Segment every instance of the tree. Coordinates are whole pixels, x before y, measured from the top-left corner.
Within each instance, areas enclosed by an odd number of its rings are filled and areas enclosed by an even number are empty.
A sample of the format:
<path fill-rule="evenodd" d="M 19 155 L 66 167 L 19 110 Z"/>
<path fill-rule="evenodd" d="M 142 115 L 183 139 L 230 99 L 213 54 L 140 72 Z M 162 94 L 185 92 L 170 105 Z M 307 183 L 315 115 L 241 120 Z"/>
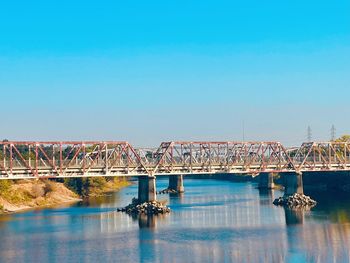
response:
<path fill-rule="evenodd" d="M 350 142 L 350 135 L 344 135 L 335 140 L 337 142 Z"/>

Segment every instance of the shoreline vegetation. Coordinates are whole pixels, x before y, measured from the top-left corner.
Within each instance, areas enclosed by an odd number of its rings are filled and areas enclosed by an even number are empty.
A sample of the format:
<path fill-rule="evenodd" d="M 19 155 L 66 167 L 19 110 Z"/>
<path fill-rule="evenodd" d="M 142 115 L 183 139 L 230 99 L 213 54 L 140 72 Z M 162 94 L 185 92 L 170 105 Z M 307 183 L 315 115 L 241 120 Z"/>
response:
<path fill-rule="evenodd" d="M 126 178 L 106 177 L 95 177 L 91 178 L 76 178 L 54 179 L 22 180 L 0 180 L 0 214 L 16 213 L 25 210 L 36 208 L 48 207 L 78 202 L 87 197 L 103 195 L 110 192 L 117 191 L 124 187 L 125 187 L 131 184 Z"/>

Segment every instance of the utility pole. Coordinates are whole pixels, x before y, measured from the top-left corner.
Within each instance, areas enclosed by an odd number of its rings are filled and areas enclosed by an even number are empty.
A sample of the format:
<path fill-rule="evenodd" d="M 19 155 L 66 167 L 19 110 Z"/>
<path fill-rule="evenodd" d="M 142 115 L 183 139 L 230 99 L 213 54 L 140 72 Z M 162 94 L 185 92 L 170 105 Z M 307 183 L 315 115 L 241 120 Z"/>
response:
<path fill-rule="evenodd" d="M 332 125 L 331 130 L 331 141 L 335 141 L 336 137 L 336 129 L 334 125 Z"/>
<path fill-rule="evenodd" d="M 307 131 L 307 138 L 308 142 L 311 142 L 312 140 L 312 131 L 310 126 L 308 126 Z"/>

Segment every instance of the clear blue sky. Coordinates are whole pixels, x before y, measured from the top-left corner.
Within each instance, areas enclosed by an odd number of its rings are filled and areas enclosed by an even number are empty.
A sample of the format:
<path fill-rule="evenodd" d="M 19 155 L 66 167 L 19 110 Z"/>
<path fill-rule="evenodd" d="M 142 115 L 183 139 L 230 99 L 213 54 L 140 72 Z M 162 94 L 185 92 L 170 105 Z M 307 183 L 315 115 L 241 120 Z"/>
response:
<path fill-rule="evenodd" d="M 1 100 L 0 137 L 16 140 L 60 140 L 67 139 L 80 140 L 95 139 L 127 140 L 136 145 L 151 146 L 165 140 L 242 140 L 242 122 L 245 122 L 246 140 L 279 140 L 288 145 L 300 143 L 306 139 L 306 127 L 312 126 L 314 140 L 329 140 L 331 124 L 336 126 L 338 135 L 350 132 L 350 1 L 279 0 L 259 1 L 191 1 L 187 0 L 169 1 L 14 1 L 0 2 L 0 92 Z"/>

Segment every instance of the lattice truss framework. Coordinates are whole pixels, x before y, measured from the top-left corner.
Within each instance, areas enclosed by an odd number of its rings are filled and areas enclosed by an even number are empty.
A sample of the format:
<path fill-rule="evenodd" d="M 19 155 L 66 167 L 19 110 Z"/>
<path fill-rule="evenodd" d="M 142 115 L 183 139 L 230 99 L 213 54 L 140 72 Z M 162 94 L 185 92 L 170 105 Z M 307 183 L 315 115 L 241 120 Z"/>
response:
<path fill-rule="evenodd" d="M 107 176 L 132 176 L 182 174 L 238 173 L 246 173 L 257 174 L 261 172 L 278 172 L 329 171 L 350 170 L 350 144 L 343 142 L 320 142 L 304 143 L 298 148 L 286 149 L 280 142 L 164 142 L 156 149 L 135 149 L 127 142 L 102 142 L 93 141 L 89 142 L 0 142 L 0 179 L 64 177 Z"/>
<path fill-rule="evenodd" d="M 139 156 L 131 145 L 126 142 L 115 142 L 110 142 L 0 142 L 0 176 L 7 178 L 49 177 L 69 177 L 92 176 L 136 175 L 148 172 L 144 166 Z"/>

